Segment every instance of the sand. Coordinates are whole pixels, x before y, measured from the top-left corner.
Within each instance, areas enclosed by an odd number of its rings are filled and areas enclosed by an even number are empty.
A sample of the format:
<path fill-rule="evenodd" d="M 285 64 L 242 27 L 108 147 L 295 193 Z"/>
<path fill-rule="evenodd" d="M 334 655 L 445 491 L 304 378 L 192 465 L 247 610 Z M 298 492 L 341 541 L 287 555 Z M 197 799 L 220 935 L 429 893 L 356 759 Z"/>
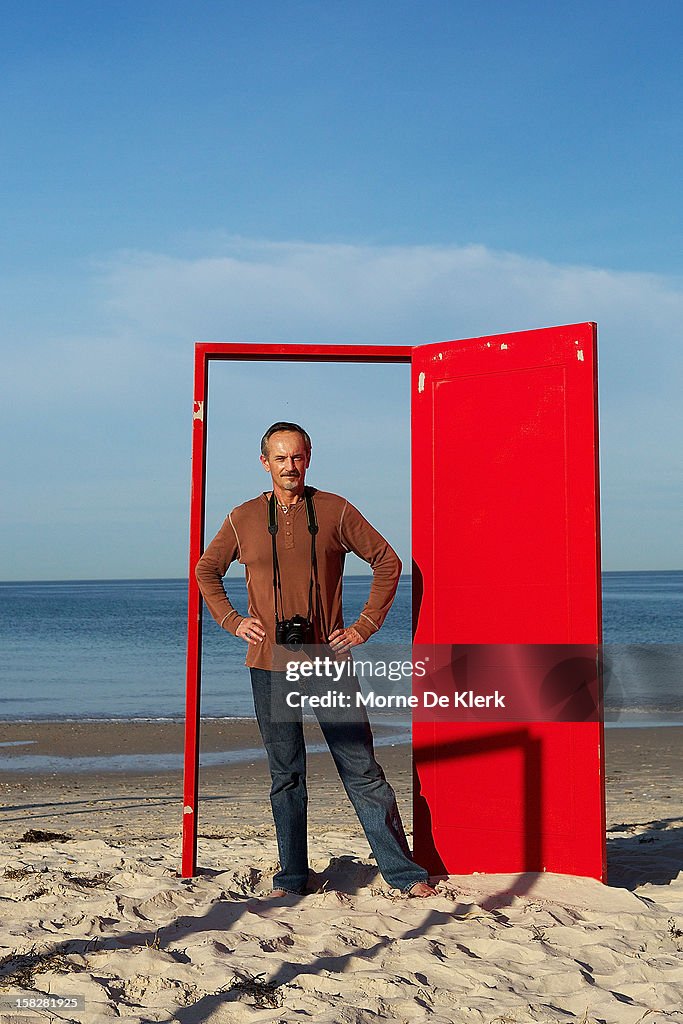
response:
<path fill-rule="evenodd" d="M 187 881 L 178 876 L 182 791 L 180 771 L 33 774 L 3 771 L 0 856 L 0 1021 L 22 1020 L 9 1008 L 8 997 L 84 996 L 85 1010 L 41 1008 L 42 1019 L 213 1022 L 272 1021 L 368 1022 L 380 1020 L 448 1022 L 574 1022 L 585 1024 L 683 1021 L 683 817 L 681 799 L 683 729 L 609 729 L 607 736 L 608 849 L 610 884 L 554 874 L 452 876 L 429 901 L 402 899 L 382 881 L 327 754 L 309 758 L 312 894 L 273 901 L 266 897 L 277 856 L 269 806 L 267 769 L 262 758 L 202 768 L 197 878 Z M 32 739 L 31 747 L 0 746 L 5 763 L 28 752 L 45 755 L 170 754 L 182 751 L 182 728 L 172 723 L 0 724 L 0 745 Z M 205 722 L 201 748 L 207 752 L 259 746 L 253 722 Z M 382 747 L 378 754 L 410 827 L 410 773 L 407 747 Z M 54 831 L 72 838 L 37 842 L 21 840 L 29 829 Z"/>

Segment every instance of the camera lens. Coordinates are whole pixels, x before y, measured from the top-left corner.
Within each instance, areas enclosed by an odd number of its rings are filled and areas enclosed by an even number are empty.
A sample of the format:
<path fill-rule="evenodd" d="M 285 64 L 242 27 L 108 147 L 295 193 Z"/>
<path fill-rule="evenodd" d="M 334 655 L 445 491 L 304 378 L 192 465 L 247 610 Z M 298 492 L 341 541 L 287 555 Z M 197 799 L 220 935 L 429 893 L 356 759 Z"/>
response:
<path fill-rule="evenodd" d="M 277 623 L 276 630 L 276 642 L 281 645 L 293 650 L 300 650 L 307 641 L 311 630 L 311 623 L 300 615 L 296 615 L 291 618 Z"/>

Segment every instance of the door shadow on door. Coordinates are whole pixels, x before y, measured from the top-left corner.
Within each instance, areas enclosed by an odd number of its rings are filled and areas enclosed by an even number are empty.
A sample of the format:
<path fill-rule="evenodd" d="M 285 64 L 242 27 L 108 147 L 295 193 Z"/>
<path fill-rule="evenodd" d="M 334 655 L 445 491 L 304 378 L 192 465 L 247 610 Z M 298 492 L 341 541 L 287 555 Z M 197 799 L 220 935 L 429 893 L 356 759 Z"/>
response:
<path fill-rule="evenodd" d="M 545 779 L 549 742 L 553 751 L 556 737 L 547 733 L 549 718 L 542 733 L 532 722 L 500 722 L 432 720 L 422 721 L 415 717 L 413 725 L 413 810 L 416 859 L 435 877 L 458 873 L 520 873 L 509 888 L 488 899 L 498 908 L 532 889 L 539 872 L 556 869 L 566 855 L 557 832 L 565 825 L 562 807 L 548 807 L 548 785 L 558 797 L 562 789 L 562 778 Z M 601 711 L 600 679 L 595 657 L 572 657 L 575 647 L 570 645 L 558 655 L 558 661 L 543 679 L 539 694 L 539 714 L 543 714 L 543 705 L 566 716 L 565 722 L 599 722 Z M 413 634 L 415 638 L 424 595 L 424 581 L 418 565 L 413 561 Z M 452 647 L 444 694 L 455 677 L 450 674 L 461 653 L 461 646 Z M 571 818 L 574 802 L 570 793 L 565 808 Z M 451 810 L 461 804 L 461 817 Z M 550 826 L 553 840 L 544 833 Z M 594 857 L 600 862 L 598 843 Z M 589 865 L 591 857 L 578 857 Z M 523 671 L 522 686 L 529 682 Z"/>
<path fill-rule="evenodd" d="M 450 874 L 438 849 L 431 809 L 421 790 L 420 772 L 427 766 L 445 761 L 488 755 L 503 751 L 517 750 L 521 752 L 523 763 L 522 825 L 523 847 L 521 858 L 524 869 L 512 885 L 489 899 L 492 905 L 499 908 L 509 904 L 513 897 L 522 895 L 532 889 L 536 873 L 543 871 L 543 838 L 541 826 L 542 803 L 541 780 L 541 741 L 523 727 L 487 736 L 480 733 L 470 738 L 463 738 L 417 747 L 414 752 L 413 779 L 414 790 L 413 815 L 416 860 L 427 868 L 431 876 L 446 877 Z M 483 861 L 479 867 L 468 869 L 487 871 L 487 866 Z M 488 871 L 497 870 L 489 866 Z"/>

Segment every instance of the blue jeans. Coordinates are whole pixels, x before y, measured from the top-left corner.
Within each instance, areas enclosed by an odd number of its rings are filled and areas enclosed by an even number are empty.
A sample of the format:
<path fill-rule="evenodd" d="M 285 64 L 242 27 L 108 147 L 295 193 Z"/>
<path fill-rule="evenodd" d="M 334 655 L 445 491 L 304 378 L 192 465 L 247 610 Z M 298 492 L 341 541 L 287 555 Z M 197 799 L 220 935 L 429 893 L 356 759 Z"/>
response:
<path fill-rule="evenodd" d="M 288 692 L 324 693 L 331 689 L 348 693 L 352 708 L 314 709 L 344 787 L 354 807 L 382 875 L 390 886 L 406 892 L 417 882 L 427 880 L 428 872 L 412 860 L 393 790 L 375 758 L 371 728 L 364 707 L 355 708 L 355 693 L 360 689 L 355 675 L 340 683 L 315 678 L 307 679 L 305 684 L 286 682 L 286 673 L 250 668 L 256 716 L 267 754 L 272 782 L 270 797 L 278 844 L 280 869 L 273 878 L 273 886 L 297 894 L 303 893 L 308 879 L 306 757 L 301 711 L 287 706 L 285 698 Z"/>

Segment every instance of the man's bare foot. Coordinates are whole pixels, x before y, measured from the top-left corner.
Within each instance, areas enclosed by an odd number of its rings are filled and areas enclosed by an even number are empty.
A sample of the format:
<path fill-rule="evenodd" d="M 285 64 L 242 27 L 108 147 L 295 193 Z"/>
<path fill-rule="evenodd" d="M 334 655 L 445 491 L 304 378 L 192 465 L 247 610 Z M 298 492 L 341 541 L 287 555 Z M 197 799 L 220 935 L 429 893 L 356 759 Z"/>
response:
<path fill-rule="evenodd" d="M 279 897 L 283 897 L 290 894 L 285 890 L 280 888 L 276 888 L 272 890 L 266 895 L 269 897 L 273 897 L 277 898 Z"/>
<path fill-rule="evenodd" d="M 428 882 L 418 881 L 408 890 L 407 895 L 410 897 L 425 898 L 438 895 L 436 891 Z"/>

